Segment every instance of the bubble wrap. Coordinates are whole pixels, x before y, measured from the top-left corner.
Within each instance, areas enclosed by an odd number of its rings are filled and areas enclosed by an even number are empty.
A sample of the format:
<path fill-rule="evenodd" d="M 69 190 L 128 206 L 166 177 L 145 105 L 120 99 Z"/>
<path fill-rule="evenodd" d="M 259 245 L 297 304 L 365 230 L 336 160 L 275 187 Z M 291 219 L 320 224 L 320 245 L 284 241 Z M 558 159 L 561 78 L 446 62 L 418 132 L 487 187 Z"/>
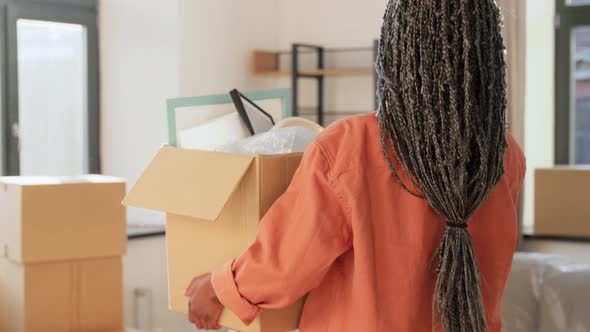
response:
<path fill-rule="evenodd" d="M 312 143 L 316 135 L 313 131 L 303 127 L 289 127 L 285 128 L 279 128 L 241 140 L 235 143 L 221 146 L 215 149 L 215 151 L 222 152 L 240 154 L 278 154 L 304 152 L 308 145 Z"/>

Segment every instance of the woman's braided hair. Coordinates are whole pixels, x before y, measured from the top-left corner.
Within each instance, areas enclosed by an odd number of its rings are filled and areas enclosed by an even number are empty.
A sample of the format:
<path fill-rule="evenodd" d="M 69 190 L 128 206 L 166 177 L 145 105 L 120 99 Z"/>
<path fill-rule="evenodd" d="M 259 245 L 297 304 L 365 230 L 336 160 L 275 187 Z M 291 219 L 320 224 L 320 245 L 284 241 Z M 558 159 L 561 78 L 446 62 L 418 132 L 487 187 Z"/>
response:
<path fill-rule="evenodd" d="M 467 230 L 467 223 L 500 179 L 504 171 L 503 158 L 506 147 L 505 125 L 506 95 L 504 47 L 501 31 L 501 15 L 494 0 L 390 0 L 385 14 L 377 60 L 379 109 L 378 118 L 383 152 L 396 180 L 411 194 L 424 198 L 437 213 L 446 219 L 447 225 L 434 258 L 437 277 L 433 301 L 433 330 L 439 321 L 446 332 L 482 332 L 487 330 L 480 286 L 480 277 L 470 235 Z M 408 177 L 401 177 L 402 170 Z"/>

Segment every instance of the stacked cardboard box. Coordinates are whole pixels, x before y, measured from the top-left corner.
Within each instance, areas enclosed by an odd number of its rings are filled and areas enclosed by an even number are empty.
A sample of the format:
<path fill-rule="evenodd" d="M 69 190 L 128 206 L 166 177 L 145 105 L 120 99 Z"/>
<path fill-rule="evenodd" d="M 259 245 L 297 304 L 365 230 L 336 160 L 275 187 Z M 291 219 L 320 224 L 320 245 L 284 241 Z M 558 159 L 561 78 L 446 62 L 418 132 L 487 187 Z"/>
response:
<path fill-rule="evenodd" d="M 119 179 L 101 176 L 86 176 L 75 178 L 27 177 L 0 177 L 0 331 L 89 331 L 122 329 L 122 257 L 126 252 L 126 231 L 125 210 L 120 203 L 125 193 L 125 183 Z"/>
<path fill-rule="evenodd" d="M 535 170 L 535 216 L 534 231 L 536 235 L 579 237 L 590 237 L 590 209 L 588 189 L 590 185 L 590 167 L 584 166 L 559 166 L 551 168 L 541 168 Z"/>
<path fill-rule="evenodd" d="M 260 155 L 240 155 L 191 150 L 164 146 L 158 153 L 125 199 L 124 204 L 167 212 L 166 231 L 168 266 L 169 305 L 172 310 L 187 314 L 187 299 L 182 295 L 193 277 L 209 272 L 242 253 L 255 238 L 259 222 L 278 197 L 286 190 L 301 160 L 302 154 Z M 246 326 L 232 313 L 225 309 L 220 319 L 220 325 L 232 329 L 245 332 L 288 331 L 297 329 L 302 307 L 302 300 L 285 309 L 264 311 L 250 326 Z"/>

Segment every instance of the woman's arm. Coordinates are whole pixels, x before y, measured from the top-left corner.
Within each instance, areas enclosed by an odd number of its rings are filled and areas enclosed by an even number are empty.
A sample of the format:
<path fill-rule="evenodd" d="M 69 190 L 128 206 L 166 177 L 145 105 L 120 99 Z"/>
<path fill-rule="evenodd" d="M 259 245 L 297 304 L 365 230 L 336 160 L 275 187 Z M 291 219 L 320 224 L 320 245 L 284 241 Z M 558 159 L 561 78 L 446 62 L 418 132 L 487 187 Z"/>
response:
<path fill-rule="evenodd" d="M 288 189 L 275 203 L 261 221 L 256 240 L 242 255 L 213 273 L 212 278 L 212 285 L 220 302 L 246 323 L 250 323 L 262 309 L 281 308 L 290 305 L 318 286 L 334 261 L 351 247 L 352 237 L 347 203 L 339 193 L 331 174 L 331 168 L 319 144 L 315 143 L 307 151 Z"/>

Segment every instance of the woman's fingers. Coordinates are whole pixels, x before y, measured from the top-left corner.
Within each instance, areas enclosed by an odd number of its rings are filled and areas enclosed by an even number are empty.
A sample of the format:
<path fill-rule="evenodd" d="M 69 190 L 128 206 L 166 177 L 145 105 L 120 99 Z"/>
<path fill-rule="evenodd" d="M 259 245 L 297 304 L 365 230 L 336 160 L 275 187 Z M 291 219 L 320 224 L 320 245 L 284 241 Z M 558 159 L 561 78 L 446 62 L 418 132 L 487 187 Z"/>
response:
<path fill-rule="evenodd" d="M 197 318 L 196 319 L 195 324 L 194 324 L 197 329 L 205 329 L 205 325 Z"/>
<path fill-rule="evenodd" d="M 219 308 L 215 313 L 213 319 L 213 324 L 212 329 L 218 330 L 222 328 L 221 327 L 218 323 L 220 317 L 223 310 L 223 307 Z"/>
<path fill-rule="evenodd" d="M 194 284 L 198 281 L 199 277 L 194 277 L 191 281 L 187 288 L 186 289 L 184 293 L 184 296 L 187 297 L 191 295 L 192 293 L 193 288 Z"/>
<path fill-rule="evenodd" d="M 210 330 L 208 329 L 213 329 L 213 325 L 216 323 L 212 321 L 210 316 L 207 314 L 205 314 L 199 318 L 202 323 L 204 328 Z"/>
<path fill-rule="evenodd" d="M 219 318 L 223 310 L 223 306 L 216 296 L 212 287 L 210 280 L 210 273 L 193 279 L 185 291 L 185 294 L 188 298 L 188 311 L 189 321 L 195 325 L 198 329 L 219 329 L 221 328 L 218 323 Z"/>
<path fill-rule="evenodd" d="M 191 303 L 190 298 L 187 304 L 188 306 L 188 316 L 187 314 L 189 322 L 194 324 L 195 322 L 194 323 L 194 318 L 192 314 L 191 307 Z"/>

